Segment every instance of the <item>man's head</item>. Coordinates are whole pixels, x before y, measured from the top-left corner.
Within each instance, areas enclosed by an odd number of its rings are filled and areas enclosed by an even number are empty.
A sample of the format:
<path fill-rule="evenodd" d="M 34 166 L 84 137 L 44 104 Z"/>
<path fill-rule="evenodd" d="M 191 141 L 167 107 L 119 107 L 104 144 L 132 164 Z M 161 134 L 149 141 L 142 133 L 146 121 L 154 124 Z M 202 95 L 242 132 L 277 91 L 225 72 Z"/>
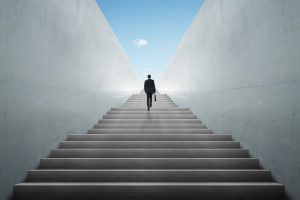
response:
<path fill-rule="evenodd" d="M 149 73 L 148 78 L 151 78 L 151 75 Z"/>

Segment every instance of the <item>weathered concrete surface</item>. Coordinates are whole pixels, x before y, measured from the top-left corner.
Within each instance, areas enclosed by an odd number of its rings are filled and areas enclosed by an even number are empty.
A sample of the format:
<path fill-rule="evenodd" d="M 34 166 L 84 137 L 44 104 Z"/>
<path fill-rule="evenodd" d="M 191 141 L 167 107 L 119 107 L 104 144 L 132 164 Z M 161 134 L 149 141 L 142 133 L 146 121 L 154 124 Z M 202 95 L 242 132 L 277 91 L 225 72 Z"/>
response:
<path fill-rule="evenodd" d="M 0 0 L 0 161 L 0 199 L 4 200 L 10 196 L 13 184 L 22 181 L 26 174 L 27 170 L 35 168 L 38 164 L 40 158 L 45 156 L 62 140 L 70 133 L 82 133 L 92 126 L 110 107 L 117 106 L 127 98 L 132 92 L 139 91 L 142 87 L 126 55 L 123 51 L 109 26 L 94 0 Z"/>
<path fill-rule="evenodd" d="M 300 0 L 207 0 L 184 38 L 161 80 L 159 85 L 161 90 L 168 93 L 179 105 L 185 105 L 191 108 L 208 127 L 220 133 L 232 133 L 253 155 L 261 160 L 263 167 L 271 170 L 277 181 L 285 184 L 288 199 L 300 200 L 300 144 L 300 37 Z"/>

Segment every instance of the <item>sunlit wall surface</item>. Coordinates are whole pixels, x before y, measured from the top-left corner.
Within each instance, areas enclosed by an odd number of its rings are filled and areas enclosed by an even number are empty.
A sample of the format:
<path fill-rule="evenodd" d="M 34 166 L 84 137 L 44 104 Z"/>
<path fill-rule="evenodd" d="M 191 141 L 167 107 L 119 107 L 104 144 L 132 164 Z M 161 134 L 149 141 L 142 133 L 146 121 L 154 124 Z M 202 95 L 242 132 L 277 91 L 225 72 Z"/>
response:
<path fill-rule="evenodd" d="M 232 133 L 235 139 L 241 141 L 242 146 L 249 149 L 253 156 L 259 158 L 263 167 L 271 170 L 276 180 L 286 185 L 287 199 L 300 200 L 300 144 L 300 36 L 300 1 L 296 0 L 207 0 L 201 9 L 177 50 L 175 55 L 161 79 L 159 87 L 163 92 L 167 92 L 180 105 L 190 107 L 210 128 L 219 133 Z"/>
<path fill-rule="evenodd" d="M 66 135 L 86 132 L 110 107 L 120 105 L 130 94 L 141 90 L 143 86 L 138 79 L 126 55 L 123 51 L 109 26 L 94 0 L 0 0 L 0 161 L 0 200 L 7 199 L 11 193 L 12 185 L 23 180 L 27 170 L 37 167 L 40 158 L 47 156 L 51 149 L 56 147 L 60 141 L 65 139 Z"/>

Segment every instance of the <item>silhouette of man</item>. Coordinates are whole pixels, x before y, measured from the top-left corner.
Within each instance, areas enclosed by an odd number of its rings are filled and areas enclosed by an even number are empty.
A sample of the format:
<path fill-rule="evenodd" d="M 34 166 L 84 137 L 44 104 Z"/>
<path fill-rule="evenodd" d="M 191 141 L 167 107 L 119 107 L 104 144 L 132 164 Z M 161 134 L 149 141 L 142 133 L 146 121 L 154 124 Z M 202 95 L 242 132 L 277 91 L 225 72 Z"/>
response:
<path fill-rule="evenodd" d="M 152 108 L 152 97 L 153 93 L 157 92 L 156 91 L 155 84 L 154 85 L 154 80 L 151 79 L 151 75 L 148 75 L 148 79 L 146 80 L 145 81 L 144 86 L 144 90 L 147 95 L 147 102 L 148 112 L 150 109 L 151 106 Z"/>

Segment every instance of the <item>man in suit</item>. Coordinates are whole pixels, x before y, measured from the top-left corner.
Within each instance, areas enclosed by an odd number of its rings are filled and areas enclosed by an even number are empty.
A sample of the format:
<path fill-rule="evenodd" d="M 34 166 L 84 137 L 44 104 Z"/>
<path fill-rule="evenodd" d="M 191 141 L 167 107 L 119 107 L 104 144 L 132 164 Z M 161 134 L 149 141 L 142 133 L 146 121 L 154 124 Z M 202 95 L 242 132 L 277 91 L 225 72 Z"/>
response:
<path fill-rule="evenodd" d="M 152 108 L 152 96 L 154 92 L 155 94 L 156 90 L 154 80 L 151 79 L 151 75 L 148 75 L 148 79 L 146 80 L 145 81 L 144 86 L 144 90 L 147 95 L 147 102 L 148 112 L 150 109 L 151 106 Z"/>

